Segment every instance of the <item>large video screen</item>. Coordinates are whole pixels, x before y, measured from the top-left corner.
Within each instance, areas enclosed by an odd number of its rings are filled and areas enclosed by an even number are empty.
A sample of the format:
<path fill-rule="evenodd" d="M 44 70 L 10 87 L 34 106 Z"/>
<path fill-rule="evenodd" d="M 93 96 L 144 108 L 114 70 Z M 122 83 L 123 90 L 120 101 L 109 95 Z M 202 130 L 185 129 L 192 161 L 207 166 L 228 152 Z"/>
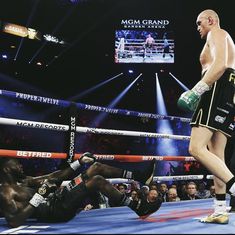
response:
<path fill-rule="evenodd" d="M 116 30 L 115 35 L 115 63 L 174 63 L 175 53 L 175 49 L 174 36 L 172 31 L 168 31 L 155 29 L 151 30 L 137 30 L 139 29 L 132 30 L 124 29 L 122 30 Z"/>

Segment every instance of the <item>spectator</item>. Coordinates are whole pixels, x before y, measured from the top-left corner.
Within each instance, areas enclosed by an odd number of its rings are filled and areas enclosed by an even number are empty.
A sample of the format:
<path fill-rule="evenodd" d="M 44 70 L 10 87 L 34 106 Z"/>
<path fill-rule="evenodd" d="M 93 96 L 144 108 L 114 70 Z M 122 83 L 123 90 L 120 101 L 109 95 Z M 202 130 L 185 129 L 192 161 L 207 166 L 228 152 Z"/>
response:
<path fill-rule="evenodd" d="M 156 208 L 158 204 L 162 202 L 162 200 L 157 191 L 158 190 L 151 190 L 147 193 L 149 194 L 141 194 L 141 192 L 139 196 L 140 198 L 143 203 L 142 205 L 139 205 L 137 212 L 138 214 L 138 210 L 142 211 L 145 210 L 145 207 L 147 204 L 149 208 L 154 207 L 152 208 Z M 143 218 L 145 218 L 145 216 L 140 216 Z M 138 201 L 135 202 L 138 203 Z"/>
<path fill-rule="evenodd" d="M 168 188 L 166 184 L 165 183 L 161 183 L 160 186 L 159 190 L 159 194 L 161 197 L 163 202 L 166 202 L 167 198 L 167 194 Z"/>
<path fill-rule="evenodd" d="M 107 201 L 107 199 L 106 198 L 102 198 L 104 199 L 101 199 L 100 207 L 105 208 L 105 204 L 106 205 L 109 205 L 111 207 L 115 207 L 116 205 L 116 204 L 109 200 L 108 200 L 108 204 Z M 117 188 L 118 191 L 127 196 L 126 189 L 127 191 L 127 185 L 122 183 L 118 184 L 116 188 Z M 107 207 L 109 206 L 106 206 Z"/>
<path fill-rule="evenodd" d="M 216 186 L 212 185 L 211 184 L 210 188 L 209 192 L 210 190 L 210 194 L 209 198 L 215 198 L 216 194 L 215 193 L 215 187 Z"/>
<path fill-rule="evenodd" d="M 170 188 L 168 191 L 167 197 L 167 201 L 169 202 L 173 202 L 180 201 L 180 197 L 179 199 L 176 188 Z"/>
<path fill-rule="evenodd" d="M 178 192 L 180 192 L 178 194 L 180 198 L 184 198 L 185 197 L 187 193 L 186 192 L 186 183 L 184 182 L 182 182 L 180 186 L 180 188 Z"/>
<path fill-rule="evenodd" d="M 138 201 L 139 200 L 138 193 L 137 191 L 133 190 L 132 190 L 130 194 L 130 199 L 134 201 Z"/>
<path fill-rule="evenodd" d="M 131 192 L 133 190 L 138 191 L 140 189 L 140 185 L 137 181 L 133 181 L 131 184 Z"/>
<path fill-rule="evenodd" d="M 156 183 L 154 182 L 152 182 L 149 186 L 150 190 L 152 190 L 153 189 L 158 191 L 158 188 Z"/>
<path fill-rule="evenodd" d="M 191 164 L 190 162 L 185 162 L 183 166 L 184 166 L 184 171 L 186 175 L 189 175 L 190 174 L 190 170 Z"/>
<path fill-rule="evenodd" d="M 119 185 L 118 183 L 117 189 L 122 193 L 126 194 L 127 186 L 126 184 L 120 183 Z"/>
<path fill-rule="evenodd" d="M 177 189 L 177 185 L 176 184 L 172 184 L 170 188 L 173 188 Z"/>
<path fill-rule="evenodd" d="M 206 183 L 204 182 L 200 182 L 198 186 L 198 191 L 196 195 L 201 199 L 205 199 L 210 197 L 210 191 L 206 189 Z"/>
<path fill-rule="evenodd" d="M 192 200 L 201 199 L 196 195 L 197 193 L 197 187 L 195 183 L 193 182 L 189 182 L 186 186 L 186 195 L 182 198 L 180 199 L 183 200 Z"/>

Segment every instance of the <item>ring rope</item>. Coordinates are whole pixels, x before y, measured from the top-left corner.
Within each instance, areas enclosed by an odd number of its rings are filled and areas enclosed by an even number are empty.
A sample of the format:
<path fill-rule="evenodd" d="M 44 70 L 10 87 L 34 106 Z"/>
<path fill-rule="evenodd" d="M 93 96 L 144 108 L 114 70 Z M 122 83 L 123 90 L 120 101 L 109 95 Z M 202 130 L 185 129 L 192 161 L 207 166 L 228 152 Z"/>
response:
<path fill-rule="evenodd" d="M 195 158 L 188 156 L 159 156 L 131 155 L 125 155 L 103 154 L 94 154 L 95 158 L 98 160 L 118 161 L 123 162 L 137 162 L 150 161 L 154 159 L 157 161 L 196 161 Z M 66 153 L 43 152 L 32 151 L 14 150 L 0 149 L 0 156 L 2 157 L 23 158 L 27 159 L 34 158 L 38 158 L 43 159 L 41 158 L 50 159 L 66 159 L 67 155 Z M 74 160 L 79 159 L 82 154 L 83 153 L 76 153 L 75 156 Z"/>
<path fill-rule="evenodd" d="M 167 139 L 184 140 L 190 140 L 190 136 L 177 135 L 167 134 L 156 133 L 146 132 L 131 131 L 121 130 L 108 129 L 96 128 L 92 128 L 77 126 L 76 128 L 76 132 L 83 133 L 101 134 L 108 135 L 130 136 L 139 137 L 161 138 Z M 14 119 L 4 118 L 0 118 L 0 124 L 7 125 L 17 126 L 31 128 L 41 129 L 45 129 L 59 131 L 66 131 L 70 130 L 68 125 L 54 124 L 53 123 L 37 122 L 24 120 Z"/>
<path fill-rule="evenodd" d="M 202 175 L 183 175 L 179 176 L 164 176 L 154 177 L 154 181 L 171 181 L 178 180 L 176 181 L 189 180 L 200 180 L 204 178 L 204 176 Z"/>
<path fill-rule="evenodd" d="M 153 182 L 171 181 L 177 181 L 194 180 L 202 180 L 204 177 L 204 175 L 185 175 L 181 176 L 154 176 L 153 178 Z M 111 183 L 114 184 L 118 184 L 123 183 L 130 184 L 135 181 L 133 179 L 117 178 L 109 178 L 105 180 L 107 180 Z M 62 187 L 67 185 L 70 181 L 63 181 L 61 185 Z M 213 175 L 208 175 L 207 174 L 206 179 L 213 179 Z"/>
<path fill-rule="evenodd" d="M 105 179 L 107 180 L 112 184 L 118 184 L 123 183 L 130 184 L 135 181 L 131 179 L 117 178 L 107 178 L 109 179 Z M 64 187 L 68 185 L 70 181 L 63 181 L 61 185 L 61 187 Z"/>
<path fill-rule="evenodd" d="M 117 109 L 109 108 L 101 106 L 97 106 L 80 103 L 76 103 L 77 108 L 83 110 L 88 110 L 93 111 L 104 112 L 113 114 L 118 115 L 116 114 L 127 116 L 143 117 L 147 118 L 160 120 L 164 119 L 169 120 L 174 120 L 178 121 L 187 122 L 187 123 L 191 121 L 191 119 L 187 118 L 172 116 L 168 116 L 150 113 L 140 112 L 121 109 Z M 72 103 L 69 101 L 62 100 L 51 98 L 46 97 L 27 94 L 4 90 L 0 90 L 0 95 L 3 96 L 33 102 L 45 104 L 49 104 L 58 106 L 67 107 Z"/>

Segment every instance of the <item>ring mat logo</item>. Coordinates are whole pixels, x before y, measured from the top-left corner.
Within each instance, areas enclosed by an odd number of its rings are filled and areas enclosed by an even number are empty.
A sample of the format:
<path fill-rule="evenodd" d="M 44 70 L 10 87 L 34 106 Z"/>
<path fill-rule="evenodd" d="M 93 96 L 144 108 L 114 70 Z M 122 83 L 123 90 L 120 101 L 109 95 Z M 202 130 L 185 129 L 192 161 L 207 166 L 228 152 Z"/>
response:
<path fill-rule="evenodd" d="M 0 233 L 1 234 L 35 234 L 39 232 L 43 229 L 47 229 L 51 226 L 19 226 L 19 227 L 7 230 L 4 231 Z"/>

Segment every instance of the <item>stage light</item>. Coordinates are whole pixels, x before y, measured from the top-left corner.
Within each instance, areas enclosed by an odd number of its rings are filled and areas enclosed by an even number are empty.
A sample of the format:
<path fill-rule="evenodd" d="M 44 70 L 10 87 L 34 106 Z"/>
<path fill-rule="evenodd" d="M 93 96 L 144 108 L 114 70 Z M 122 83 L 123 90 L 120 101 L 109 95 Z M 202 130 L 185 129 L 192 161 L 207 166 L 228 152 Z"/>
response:
<path fill-rule="evenodd" d="M 129 73 L 132 74 L 135 72 L 132 70 L 128 70 Z"/>
<path fill-rule="evenodd" d="M 123 99 L 128 92 L 133 86 L 136 82 L 142 75 L 142 72 L 138 77 L 134 79 L 135 80 L 131 82 L 120 94 L 111 101 L 107 107 L 110 108 L 115 108 L 118 103 Z M 94 126 L 95 124 L 99 124 L 98 125 L 102 123 L 107 116 L 107 113 L 102 113 L 98 115 L 89 125 L 90 126 Z"/>
<path fill-rule="evenodd" d="M 170 72 L 169 71 L 169 75 L 173 78 L 174 78 L 177 83 L 186 91 L 187 91 L 190 89 L 181 82 Z"/>
<path fill-rule="evenodd" d="M 7 59 L 9 57 L 5 54 L 3 54 L 2 57 L 3 59 Z"/>
<path fill-rule="evenodd" d="M 163 155 L 178 155 L 178 151 L 176 147 L 176 143 L 174 140 L 168 139 L 157 139 L 156 154 Z M 164 99 L 157 72 L 156 75 L 156 110 L 158 114 L 165 115 L 167 116 L 168 115 Z M 169 120 L 156 120 L 156 132 L 159 133 L 173 134 L 173 129 L 172 131 L 171 125 Z"/>
<path fill-rule="evenodd" d="M 85 91 L 79 93 L 79 94 L 72 97 L 68 98 L 68 100 L 77 101 L 79 99 L 83 98 L 85 96 L 90 94 L 95 91 L 99 88 L 114 80 L 114 79 L 119 77 L 123 75 L 123 73 L 121 73 L 104 81 L 94 86 L 89 88 L 90 89 L 84 90 Z"/>
<path fill-rule="evenodd" d="M 128 92 L 142 75 L 142 72 L 138 77 L 133 80 L 120 94 L 111 101 L 107 107 L 108 108 L 115 108 L 118 103 L 123 99 Z M 89 124 L 90 127 L 95 127 L 100 126 L 100 124 L 104 121 L 108 114 L 104 112 L 102 112 L 93 119 Z M 78 138 L 80 145 L 82 145 L 87 141 L 87 137 L 86 136 L 82 136 Z"/>

